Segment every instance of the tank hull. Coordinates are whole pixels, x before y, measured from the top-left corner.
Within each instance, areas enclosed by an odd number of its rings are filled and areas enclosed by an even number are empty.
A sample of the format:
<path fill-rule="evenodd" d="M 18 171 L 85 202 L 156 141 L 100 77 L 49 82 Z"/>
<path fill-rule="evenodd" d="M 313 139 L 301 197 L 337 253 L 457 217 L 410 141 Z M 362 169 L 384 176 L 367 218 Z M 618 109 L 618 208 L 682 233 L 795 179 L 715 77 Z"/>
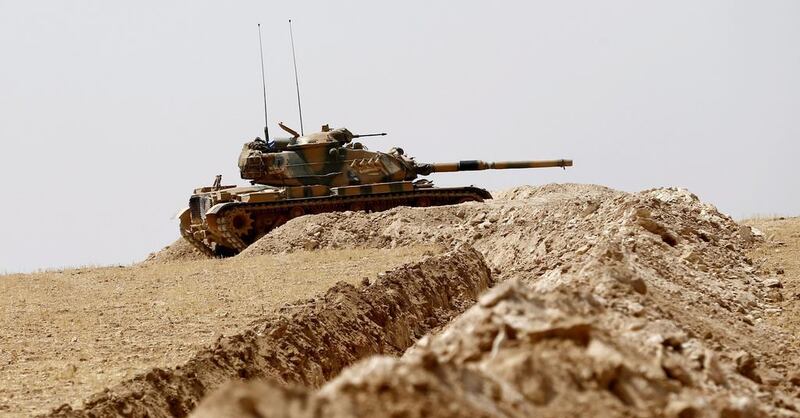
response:
<path fill-rule="evenodd" d="M 419 207 L 447 205 L 491 199 L 491 194 L 483 188 L 470 187 L 438 188 L 428 183 L 393 182 L 358 186 L 331 188 L 300 187 L 239 192 L 235 189 L 195 193 L 190 200 L 190 206 L 179 214 L 181 235 L 196 248 L 210 257 L 223 257 L 236 255 L 263 236 L 291 219 L 308 214 L 349 211 L 382 211 L 401 206 Z"/>

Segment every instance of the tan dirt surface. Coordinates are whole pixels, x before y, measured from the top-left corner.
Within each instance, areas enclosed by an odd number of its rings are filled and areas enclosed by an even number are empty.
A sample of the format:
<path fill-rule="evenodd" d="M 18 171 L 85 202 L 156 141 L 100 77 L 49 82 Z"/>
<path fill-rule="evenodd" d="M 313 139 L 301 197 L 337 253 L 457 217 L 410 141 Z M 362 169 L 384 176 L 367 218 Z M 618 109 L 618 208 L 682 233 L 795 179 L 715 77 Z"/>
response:
<path fill-rule="evenodd" d="M 182 364 L 220 336 L 239 332 L 248 323 L 288 302 L 311 297 L 326 290 L 338 282 L 359 283 L 362 279 L 417 259 L 425 253 L 438 250 L 428 245 L 387 251 L 377 249 L 307 252 L 233 260 L 209 260 L 163 264 L 157 263 L 121 268 L 89 268 L 23 275 L 0 275 L 0 416 L 29 416 L 66 402 L 76 407 L 87 395 L 156 367 L 169 367 Z"/>
<path fill-rule="evenodd" d="M 549 185 L 541 187 L 523 187 L 501 193 L 495 201 L 422 209 L 399 208 L 380 213 L 328 214 L 299 218 L 274 231 L 238 257 L 294 250 L 310 245 L 321 248 L 398 247 L 416 242 L 467 243 L 481 252 L 498 279 L 508 281 L 484 296 L 481 302 L 441 330 L 420 341 L 400 359 L 381 357 L 361 361 L 318 390 L 281 387 L 271 383 L 229 386 L 206 400 L 194 416 L 302 417 L 389 416 L 421 417 L 500 416 L 796 417 L 800 408 L 800 346 L 792 332 L 769 319 L 781 306 L 774 294 L 774 281 L 750 258 L 750 252 L 762 244 L 759 235 L 683 189 L 668 188 L 626 193 L 591 185 Z"/>
<path fill-rule="evenodd" d="M 494 200 L 446 207 L 398 208 L 379 213 L 347 212 L 300 217 L 277 229 L 228 262 L 237 266 L 275 255 L 289 259 L 307 256 L 308 265 L 332 251 L 405 250 L 407 246 L 438 244 L 452 252 L 408 255 L 419 260 L 356 286 L 341 283 L 321 295 L 303 298 L 273 313 L 248 306 L 250 324 L 197 350 L 180 366 L 154 368 L 91 396 L 82 409 L 66 406 L 53 412 L 51 416 L 184 416 L 190 412 L 199 417 L 526 417 L 530 416 L 669 417 L 800 417 L 800 346 L 796 325 L 796 251 L 792 225 L 770 220 L 747 221 L 765 233 L 735 221 L 684 189 L 666 188 L 627 193 L 593 185 L 555 184 L 538 187 L 525 186 L 499 193 Z M 136 267 L 168 269 L 220 261 L 181 262 L 194 256 L 178 242 Z M 494 282 L 500 283 L 476 302 L 479 293 Z M 181 300 L 182 292 L 168 298 Z"/>
<path fill-rule="evenodd" d="M 170 369 L 154 368 L 146 373 L 92 396 L 79 411 L 65 405 L 49 416 L 68 417 L 107 417 L 120 416 L 153 417 L 186 416 L 206 393 L 227 380 L 269 378 L 284 383 L 318 386 L 337 374 L 344 367 L 370 354 L 398 355 L 427 332 L 443 325 L 474 303 L 479 295 L 491 285 L 490 273 L 481 256 L 473 249 L 464 247 L 447 253 L 423 257 L 421 261 L 399 267 L 357 287 L 341 282 L 320 296 L 283 307 L 280 314 L 268 315 L 251 324 L 244 332 L 220 339 L 208 348 L 202 350 L 183 365 Z"/>
<path fill-rule="evenodd" d="M 784 328 L 795 337 L 796 344 L 800 345 L 800 216 L 791 218 L 751 219 L 742 223 L 753 226 L 763 234 L 764 238 L 748 252 L 750 256 L 763 275 L 769 277 L 770 296 L 778 308 L 770 313 L 767 319 L 771 324 Z M 800 379 L 800 372 L 796 378 Z"/>
<path fill-rule="evenodd" d="M 187 241 L 182 238 L 178 238 L 177 240 L 163 248 L 162 250 L 151 254 L 140 264 L 158 264 L 169 263 L 177 261 L 183 261 L 204 260 L 209 258 L 195 248 Z"/>

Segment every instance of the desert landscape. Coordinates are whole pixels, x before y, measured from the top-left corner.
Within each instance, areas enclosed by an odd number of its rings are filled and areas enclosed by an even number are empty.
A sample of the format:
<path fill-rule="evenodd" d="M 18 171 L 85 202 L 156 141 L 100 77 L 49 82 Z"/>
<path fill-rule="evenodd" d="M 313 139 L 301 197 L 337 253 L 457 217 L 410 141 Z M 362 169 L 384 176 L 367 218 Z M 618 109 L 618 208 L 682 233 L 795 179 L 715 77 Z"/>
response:
<path fill-rule="evenodd" d="M 800 1 L 698 1 L 333 2 L 121 2 L 44 0 L 0 2 L 0 178 L 4 179 L 0 219 L 5 220 L 0 251 L 0 418 L 528 418 L 800 418 L 800 140 Z"/>
<path fill-rule="evenodd" d="M 509 189 L 484 202 L 425 208 L 401 207 L 382 212 L 338 212 L 295 218 L 230 259 L 207 259 L 181 239 L 137 265 L 72 269 L 0 276 L 0 316 L 4 325 L 0 341 L 0 415 L 68 417 L 317 417 L 374 416 L 419 417 L 633 416 L 642 417 L 800 417 L 800 218 L 759 218 L 736 221 L 683 188 L 663 188 L 627 193 L 592 184 L 550 184 Z"/>

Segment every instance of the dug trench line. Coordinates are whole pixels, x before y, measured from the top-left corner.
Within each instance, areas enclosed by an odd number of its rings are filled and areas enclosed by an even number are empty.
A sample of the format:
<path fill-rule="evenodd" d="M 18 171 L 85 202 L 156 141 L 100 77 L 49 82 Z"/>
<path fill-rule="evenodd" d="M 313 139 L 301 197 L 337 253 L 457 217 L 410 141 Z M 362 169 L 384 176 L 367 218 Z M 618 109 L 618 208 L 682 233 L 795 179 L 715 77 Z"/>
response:
<path fill-rule="evenodd" d="M 385 248 L 434 241 L 446 245 L 466 243 L 481 251 L 499 283 L 478 304 L 437 332 L 421 340 L 401 358 L 373 357 L 350 367 L 319 389 L 307 390 L 264 383 L 230 385 L 208 398 L 194 413 L 196 418 L 219 417 L 373 417 L 377 416 L 434 417 L 553 417 L 576 416 L 625 417 L 800 417 L 800 358 L 792 329 L 770 322 L 788 296 L 777 271 L 789 272 L 782 265 L 765 268 L 747 256 L 747 251 L 765 240 L 761 232 L 740 224 L 685 189 L 665 188 L 626 193 L 592 185 L 550 185 L 512 189 L 487 202 L 418 209 L 398 208 L 378 213 L 332 213 L 293 220 L 241 253 L 239 257 L 280 252 L 312 246 L 316 248 L 368 247 Z"/>
<path fill-rule="evenodd" d="M 220 339 L 216 344 L 199 352 L 185 364 L 172 369 L 155 368 L 145 373 L 92 396 L 77 410 L 65 404 L 44 417 L 110 417 L 115 416 L 186 417 L 204 396 L 225 382 L 235 379 L 269 378 L 282 383 L 318 387 L 337 375 L 342 369 L 360 359 L 373 354 L 400 355 L 418 339 L 429 331 L 445 324 L 474 304 L 480 294 L 493 284 L 491 273 L 480 253 L 468 246 L 462 246 L 446 253 L 428 257 L 416 263 L 406 265 L 380 275 L 373 282 L 357 287 L 343 283 L 338 284 L 319 297 L 285 306 L 279 313 L 252 323 L 245 332 Z"/>

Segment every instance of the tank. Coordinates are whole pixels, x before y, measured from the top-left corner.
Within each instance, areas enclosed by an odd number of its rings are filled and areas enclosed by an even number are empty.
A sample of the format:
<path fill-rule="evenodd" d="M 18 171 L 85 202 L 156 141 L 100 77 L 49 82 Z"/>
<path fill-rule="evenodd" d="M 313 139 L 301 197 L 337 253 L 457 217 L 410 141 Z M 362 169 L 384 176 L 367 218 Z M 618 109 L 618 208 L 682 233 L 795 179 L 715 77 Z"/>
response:
<path fill-rule="evenodd" d="M 456 204 L 493 198 L 487 190 L 475 187 L 435 187 L 432 182 L 419 178 L 433 173 L 495 169 L 517 169 L 573 166 L 571 160 L 488 162 L 473 160 L 445 163 L 418 163 L 401 148 L 395 147 L 386 152 L 371 151 L 354 139 L 385 134 L 355 135 L 345 128 L 329 129 L 325 126 L 318 132 L 302 136 L 282 125 L 293 137 L 266 141 L 259 138 L 244 144 L 238 162 L 242 179 L 250 181 L 250 186 L 221 185 L 221 177 L 217 176 L 212 186 L 195 189 L 186 208 L 179 214 L 181 235 L 195 247 L 208 256 L 222 257 L 235 255 L 266 234 L 290 220 L 303 215 L 337 211 L 381 211 L 400 206 L 424 207 Z"/>

